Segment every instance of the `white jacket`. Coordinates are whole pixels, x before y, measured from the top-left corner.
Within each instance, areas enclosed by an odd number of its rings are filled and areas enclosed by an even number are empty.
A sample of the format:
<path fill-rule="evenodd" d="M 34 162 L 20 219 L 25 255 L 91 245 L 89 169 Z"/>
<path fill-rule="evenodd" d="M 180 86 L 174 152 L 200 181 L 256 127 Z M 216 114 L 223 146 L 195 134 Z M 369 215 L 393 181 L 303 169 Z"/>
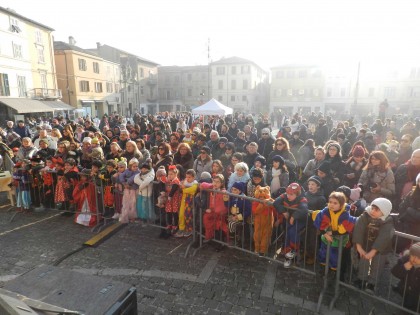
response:
<path fill-rule="evenodd" d="M 153 181 L 155 177 L 154 169 L 150 169 L 152 170 L 145 174 L 138 173 L 134 178 L 134 183 L 138 185 L 139 186 L 138 190 L 138 194 L 145 197 L 150 197 L 152 196 L 153 188 Z"/>

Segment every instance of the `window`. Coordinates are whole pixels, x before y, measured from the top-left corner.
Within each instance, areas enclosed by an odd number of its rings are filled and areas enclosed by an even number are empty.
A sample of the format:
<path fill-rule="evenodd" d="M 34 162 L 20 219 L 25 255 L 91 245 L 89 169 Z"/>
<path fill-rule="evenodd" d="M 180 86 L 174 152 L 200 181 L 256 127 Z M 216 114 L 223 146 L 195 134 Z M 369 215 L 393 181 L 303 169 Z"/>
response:
<path fill-rule="evenodd" d="M 287 78 L 294 78 L 295 77 L 295 73 L 294 70 L 288 70 L 287 73 Z"/>
<path fill-rule="evenodd" d="M 142 95 L 143 97 L 144 93 L 144 87 L 142 86 L 140 86 L 140 95 Z"/>
<path fill-rule="evenodd" d="M 293 90 L 292 89 L 288 89 L 287 91 L 287 95 L 290 96 L 294 95 L 293 94 Z"/>
<path fill-rule="evenodd" d="M 99 63 L 97 62 L 93 62 L 93 69 L 94 73 L 100 74 L 99 73 Z"/>
<path fill-rule="evenodd" d="M 225 73 L 225 67 L 217 67 L 216 70 L 216 75 L 224 75 Z"/>
<path fill-rule="evenodd" d="M 332 88 L 327 88 L 327 94 L 326 92 L 327 96 L 328 97 L 332 97 Z"/>
<path fill-rule="evenodd" d="M 276 74 L 276 78 L 279 79 L 284 78 L 284 71 L 277 71 Z"/>
<path fill-rule="evenodd" d="M 170 92 L 168 89 L 166 92 L 166 99 L 169 100 L 170 98 Z"/>
<path fill-rule="evenodd" d="M 242 96 L 242 101 L 246 102 L 247 100 L 247 96 L 245 95 Z"/>
<path fill-rule="evenodd" d="M 218 101 L 221 102 L 223 102 L 223 96 L 219 95 L 218 97 Z"/>
<path fill-rule="evenodd" d="M 44 47 L 40 46 L 37 47 L 38 59 L 38 63 L 45 63 L 44 52 Z"/>
<path fill-rule="evenodd" d="M 89 81 L 80 81 L 80 91 L 83 92 L 88 92 L 90 91 L 89 86 Z"/>
<path fill-rule="evenodd" d="M 282 89 L 276 89 L 275 91 L 275 95 L 273 96 L 278 97 L 282 96 Z"/>
<path fill-rule="evenodd" d="M 313 89 L 312 92 L 313 96 L 317 96 L 315 97 L 319 96 L 319 90 L 317 89 Z"/>
<path fill-rule="evenodd" d="M 187 91 L 187 95 L 188 97 L 192 97 L 192 90 L 190 87 Z"/>
<path fill-rule="evenodd" d="M 231 69 L 231 74 L 234 75 L 236 74 L 236 66 L 232 66 Z"/>
<path fill-rule="evenodd" d="M 23 76 L 17 76 L 18 90 L 19 97 L 26 97 L 26 78 Z"/>
<path fill-rule="evenodd" d="M 299 89 L 299 95 L 303 96 L 305 94 L 305 90 L 303 89 Z"/>
<path fill-rule="evenodd" d="M 219 80 L 218 83 L 218 88 L 219 90 L 223 89 L 223 80 Z"/>
<path fill-rule="evenodd" d="M 235 96 L 233 95 L 231 95 L 231 101 L 234 102 L 235 102 Z"/>
<path fill-rule="evenodd" d="M 187 80 L 190 81 L 192 81 L 192 75 L 190 72 L 187 76 Z"/>
<path fill-rule="evenodd" d="M 107 82 L 106 85 L 106 92 L 109 93 L 113 93 L 113 83 L 109 82 Z"/>
<path fill-rule="evenodd" d="M 13 54 L 14 58 L 18 58 L 20 59 L 24 58 L 22 56 L 22 46 L 18 44 L 13 43 Z"/>
<path fill-rule="evenodd" d="M 118 93 L 120 89 L 120 88 L 119 84 L 115 84 L 115 92 Z"/>
<path fill-rule="evenodd" d="M 307 71 L 305 70 L 300 70 L 299 73 L 299 78 L 306 78 L 307 76 Z"/>
<path fill-rule="evenodd" d="M 346 89 L 345 88 L 341 88 L 340 91 L 340 97 L 345 97 L 346 95 Z"/>
<path fill-rule="evenodd" d="M 0 96 L 10 96 L 10 91 L 8 78 L 8 74 L 1 74 L 0 72 Z"/>
<path fill-rule="evenodd" d="M 368 96 L 370 97 L 374 97 L 374 93 L 375 89 L 373 88 L 369 88 L 369 92 Z"/>
<path fill-rule="evenodd" d="M 177 74 L 174 78 L 174 84 L 177 85 L 179 84 L 180 78 Z"/>
<path fill-rule="evenodd" d="M 78 61 L 79 70 L 84 71 L 88 70 L 87 69 L 86 64 L 86 60 L 84 59 L 79 58 Z"/>
<path fill-rule="evenodd" d="M 243 89 L 248 89 L 248 80 L 243 80 Z"/>
<path fill-rule="evenodd" d="M 241 74 L 249 74 L 250 72 L 250 66 L 248 65 L 243 65 L 245 66 L 241 66 Z"/>
<path fill-rule="evenodd" d="M 420 87 L 412 87 L 410 88 L 409 89 L 409 96 L 412 98 L 416 98 L 420 97 Z"/>
<path fill-rule="evenodd" d="M 393 87 L 385 87 L 384 90 L 384 98 L 388 98 L 395 97 L 395 88 Z"/>
<path fill-rule="evenodd" d="M 42 32 L 40 30 L 36 30 L 35 33 L 35 35 L 36 43 L 41 44 L 43 43 L 42 36 Z"/>
<path fill-rule="evenodd" d="M 18 20 L 14 18 L 11 17 L 10 20 L 10 31 L 13 32 L 19 33 L 22 32 L 22 31 L 19 26 L 18 24 Z"/>
<path fill-rule="evenodd" d="M 48 88 L 47 79 L 47 75 L 44 71 L 44 73 L 40 73 L 40 76 L 41 86 L 43 89 L 47 89 Z"/>
<path fill-rule="evenodd" d="M 236 80 L 231 80 L 231 89 L 234 90 L 236 89 Z"/>
<path fill-rule="evenodd" d="M 144 69 L 142 68 L 140 68 L 140 77 L 143 78 L 144 76 Z"/>

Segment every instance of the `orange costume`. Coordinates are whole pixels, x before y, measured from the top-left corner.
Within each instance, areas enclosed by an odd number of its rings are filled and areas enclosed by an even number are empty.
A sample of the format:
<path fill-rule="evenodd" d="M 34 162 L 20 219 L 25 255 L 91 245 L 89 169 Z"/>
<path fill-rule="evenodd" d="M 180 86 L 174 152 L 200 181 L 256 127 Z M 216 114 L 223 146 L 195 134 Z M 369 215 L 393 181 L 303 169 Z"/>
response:
<path fill-rule="evenodd" d="M 252 202 L 252 211 L 254 222 L 254 240 L 255 252 L 261 254 L 267 254 L 271 238 L 273 225 L 273 216 L 274 208 L 273 206 L 269 206 L 262 202 Z M 262 187 L 257 185 L 255 192 L 255 198 L 265 201 L 273 202 L 274 200 L 270 196 L 270 187 L 268 186 Z"/>

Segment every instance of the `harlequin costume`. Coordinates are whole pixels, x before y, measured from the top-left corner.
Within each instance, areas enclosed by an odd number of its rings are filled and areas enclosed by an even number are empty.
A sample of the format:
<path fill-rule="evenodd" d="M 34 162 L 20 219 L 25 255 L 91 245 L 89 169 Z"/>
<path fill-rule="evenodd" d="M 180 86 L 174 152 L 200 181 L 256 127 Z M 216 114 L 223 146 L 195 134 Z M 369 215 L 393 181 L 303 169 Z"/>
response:
<path fill-rule="evenodd" d="M 192 184 L 188 184 L 185 179 L 184 184 L 185 187 L 182 190 L 182 196 L 180 205 L 179 216 L 179 230 L 181 231 L 192 232 L 193 228 L 192 219 L 193 221 L 193 209 L 194 197 L 197 191 L 198 187 L 198 182 L 194 181 Z"/>
<path fill-rule="evenodd" d="M 41 172 L 42 180 L 43 184 L 42 189 L 42 202 L 45 208 L 53 208 L 54 206 L 54 182 L 53 178 L 54 166 L 52 165 L 51 167 L 47 166 L 42 169 Z"/>
<path fill-rule="evenodd" d="M 252 210 L 254 225 L 254 240 L 255 252 L 262 254 L 267 254 L 271 238 L 273 225 L 273 219 L 274 207 L 266 204 L 262 202 L 258 202 L 254 201 L 252 204 Z M 263 187 L 257 186 L 254 193 L 255 198 L 265 201 L 273 202 L 274 200 L 270 196 L 270 187 L 268 186 Z"/>
<path fill-rule="evenodd" d="M 205 235 L 206 241 L 215 237 L 215 232 L 219 230 L 222 231 L 227 240 L 228 236 L 227 215 L 228 211 L 227 204 L 224 199 L 228 199 L 228 195 L 225 195 L 221 193 L 211 192 L 209 194 L 209 204 L 208 208 L 211 212 L 205 212 L 203 216 L 203 222 L 205 229 Z M 210 183 L 201 183 L 200 188 L 203 189 L 213 189 L 213 185 Z M 221 192 L 226 192 L 226 190 L 222 188 Z"/>
<path fill-rule="evenodd" d="M 326 207 L 322 210 L 313 212 L 312 217 L 314 221 L 314 226 L 321 231 L 321 244 L 318 255 L 320 264 L 326 264 L 327 248 L 328 242 L 324 235 L 327 231 L 332 231 L 333 241 L 331 245 L 329 263 L 330 268 L 334 270 L 337 268 L 338 258 L 339 235 L 344 235 L 343 246 L 345 246 L 349 241 L 349 233 L 352 232 L 357 218 L 351 216 L 349 212 L 346 209 L 346 204 L 339 210 L 335 212 Z"/>
<path fill-rule="evenodd" d="M 178 178 L 176 178 L 171 181 L 168 180 L 166 176 L 160 179 L 165 184 L 165 188 L 166 194 L 168 198 L 165 208 L 166 215 L 167 219 L 166 221 L 168 225 L 172 229 L 176 229 L 178 226 L 178 212 L 180 205 L 182 195 L 180 189 L 180 182 Z M 170 165 L 169 168 L 173 167 L 177 167 Z"/>

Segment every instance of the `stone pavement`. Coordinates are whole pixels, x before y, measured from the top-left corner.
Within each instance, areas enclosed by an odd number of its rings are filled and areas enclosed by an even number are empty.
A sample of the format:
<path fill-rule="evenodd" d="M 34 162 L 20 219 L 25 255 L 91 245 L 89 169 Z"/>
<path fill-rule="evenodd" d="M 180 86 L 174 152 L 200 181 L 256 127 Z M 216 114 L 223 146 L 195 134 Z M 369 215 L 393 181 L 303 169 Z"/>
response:
<path fill-rule="evenodd" d="M 69 257 L 60 263 L 59 267 L 122 281 L 136 286 L 138 294 L 138 314 L 315 314 L 316 304 L 322 283 L 321 279 L 294 269 L 284 269 L 282 265 L 232 249 L 226 249 L 218 253 L 210 246 L 205 246 L 193 257 L 183 258 L 189 240 L 175 238 L 164 240 L 158 238 L 159 230 L 155 227 L 131 223 L 96 248 L 87 248 Z M 12 223 L 7 222 L 12 214 L 0 208 L 0 286 L 7 281 L 42 264 L 51 264 L 67 253 L 80 247 L 83 243 L 94 235 L 90 229 L 74 224 L 71 218 L 62 216 L 52 211 L 29 214 L 19 214 Z M 337 309 L 330 311 L 324 306 L 321 314 L 369 314 L 373 308 L 372 314 L 396 314 L 396 312 L 368 298 L 349 291 L 343 291 L 337 304 Z M 325 306 L 329 301 L 330 297 L 326 297 Z"/>

